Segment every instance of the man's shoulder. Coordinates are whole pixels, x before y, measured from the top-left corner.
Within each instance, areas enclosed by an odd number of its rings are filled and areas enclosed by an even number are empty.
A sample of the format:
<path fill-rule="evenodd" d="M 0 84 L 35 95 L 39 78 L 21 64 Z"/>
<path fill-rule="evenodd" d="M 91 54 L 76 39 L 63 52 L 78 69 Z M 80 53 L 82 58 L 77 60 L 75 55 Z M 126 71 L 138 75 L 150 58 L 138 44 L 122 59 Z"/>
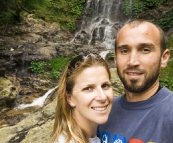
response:
<path fill-rule="evenodd" d="M 172 105 L 173 102 L 173 91 L 169 90 L 167 87 L 163 87 L 159 92 L 158 94 L 163 98 L 165 102 L 170 103 L 171 103 L 172 106 L 173 104 Z"/>
<path fill-rule="evenodd" d="M 113 102 L 119 102 L 121 99 L 123 95 L 120 95 L 115 97 Z"/>
<path fill-rule="evenodd" d="M 166 87 L 162 87 L 160 91 L 163 93 L 163 92 L 167 94 L 168 95 L 173 95 L 173 91 L 170 90 Z"/>

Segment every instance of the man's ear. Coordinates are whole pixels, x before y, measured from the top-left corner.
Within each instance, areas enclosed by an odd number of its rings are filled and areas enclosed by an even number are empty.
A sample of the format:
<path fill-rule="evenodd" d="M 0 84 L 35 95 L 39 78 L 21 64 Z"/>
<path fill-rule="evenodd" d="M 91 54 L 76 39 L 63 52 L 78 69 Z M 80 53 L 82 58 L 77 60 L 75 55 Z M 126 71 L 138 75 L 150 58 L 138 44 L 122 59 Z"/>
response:
<path fill-rule="evenodd" d="M 67 100 L 68 104 L 72 107 L 75 107 L 75 102 L 74 104 L 73 99 L 71 95 L 68 95 L 68 99 Z"/>
<path fill-rule="evenodd" d="M 161 59 L 161 68 L 165 68 L 167 65 L 168 61 L 170 57 L 170 52 L 167 48 L 163 53 Z"/>
<path fill-rule="evenodd" d="M 116 53 L 114 53 L 114 60 L 115 66 L 117 69 L 117 64 L 116 57 Z"/>

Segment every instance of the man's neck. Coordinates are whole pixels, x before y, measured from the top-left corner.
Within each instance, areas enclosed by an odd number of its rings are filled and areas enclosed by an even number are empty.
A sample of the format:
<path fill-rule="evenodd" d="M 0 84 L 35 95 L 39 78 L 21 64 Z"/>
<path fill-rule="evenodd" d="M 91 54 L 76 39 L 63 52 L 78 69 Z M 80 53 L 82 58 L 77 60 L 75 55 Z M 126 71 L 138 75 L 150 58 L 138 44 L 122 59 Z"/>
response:
<path fill-rule="evenodd" d="M 126 89 L 125 94 L 126 92 L 125 99 L 129 102 L 134 102 L 143 101 L 149 99 L 151 97 L 158 91 L 159 87 L 159 82 L 155 82 L 157 83 L 153 84 L 153 86 L 152 86 L 146 90 L 145 91 L 136 93 L 127 91 Z"/>

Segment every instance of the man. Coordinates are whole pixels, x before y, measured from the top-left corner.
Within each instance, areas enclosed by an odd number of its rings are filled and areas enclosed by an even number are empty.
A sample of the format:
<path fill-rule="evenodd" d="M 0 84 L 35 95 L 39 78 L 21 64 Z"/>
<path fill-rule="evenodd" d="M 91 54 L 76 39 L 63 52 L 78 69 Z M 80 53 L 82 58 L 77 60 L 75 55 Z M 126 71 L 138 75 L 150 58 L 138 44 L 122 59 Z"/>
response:
<path fill-rule="evenodd" d="M 163 31 L 159 27 L 154 24 L 144 20 L 133 20 L 126 24 L 118 33 L 116 38 L 115 51 L 115 59 L 114 59 L 118 74 L 125 88 L 125 95 L 115 98 L 111 112 L 108 121 L 104 125 L 100 125 L 98 130 L 98 134 L 102 142 L 103 143 L 161 143 L 173 143 L 173 93 L 165 87 L 161 87 L 159 84 L 159 76 L 160 68 L 166 67 L 170 54 L 169 50 L 165 48 L 165 43 Z"/>

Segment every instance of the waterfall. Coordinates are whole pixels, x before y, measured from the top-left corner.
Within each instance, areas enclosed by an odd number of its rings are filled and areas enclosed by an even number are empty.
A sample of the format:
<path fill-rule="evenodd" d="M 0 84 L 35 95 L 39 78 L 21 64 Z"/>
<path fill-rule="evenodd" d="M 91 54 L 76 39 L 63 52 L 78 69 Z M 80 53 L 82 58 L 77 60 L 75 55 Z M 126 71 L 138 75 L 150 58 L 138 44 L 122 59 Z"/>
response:
<path fill-rule="evenodd" d="M 114 47 L 115 39 L 115 35 L 125 22 L 127 22 L 131 17 L 131 13 L 127 16 L 125 15 L 123 10 L 124 6 L 124 1 L 120 0 L 87 0 L 85 8 L 85 12 L 83 17 L 82 24 L 80 30 L 76 33 L 74 38 L 72 42 L 80 44 L 85 44 L 92 45 L 100 47 L 104 47 L 107 49 L 113 49 Z M 131 5 L 133 0 L 129 0 L 129 4 Z"/>
<path fill-rule="evenodd" d="M 111 52 L 110 50 L 105 50 L 107 51 L 102 51 L 98 54 L 104 59 L 106 59 L 107 54 Z"/>
<path fill-rule="evenodd" d="M 42 107 L 44 104 L 44 103 L 48 96 L 49 95 L 59 87 L 57 86 L 49 90 L 42 96 L 33 101 L 32 103 L 28 104 L 21 104 L 17 107 L 14 109 L 20 109 L 20 110 L 24 109 L 28 107 L 38 106 Z"/>

